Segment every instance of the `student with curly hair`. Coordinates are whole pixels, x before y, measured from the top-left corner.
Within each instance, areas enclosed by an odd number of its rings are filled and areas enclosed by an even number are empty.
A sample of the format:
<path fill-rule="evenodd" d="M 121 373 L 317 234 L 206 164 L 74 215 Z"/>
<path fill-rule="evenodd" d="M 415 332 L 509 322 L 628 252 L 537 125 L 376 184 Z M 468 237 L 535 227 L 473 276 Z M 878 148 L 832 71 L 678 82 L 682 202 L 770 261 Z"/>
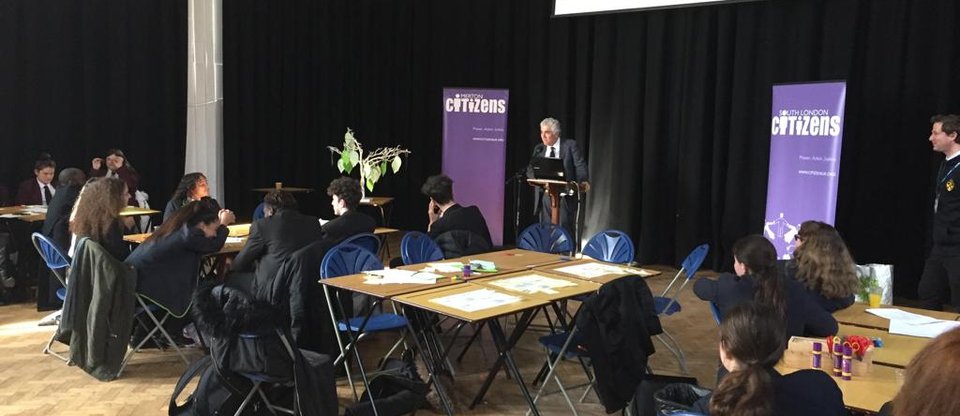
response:
<path fill-rule="evenodd" d="M 828 312 L 833 312 L 850 306 L 854 301 L 854 295 L 859 288 L 859 282 L 856 271 L 856 265 L 843 240 L 836 232 L 818 232 L 810 235 L 803 240 L 803 244 L 794 252 L 794 258 L 786 267 L 786 275 L 800 282 L 819 304 Z"/>
<path fill-rule="evenodd" d="M 725 316 L 720 327 L 719 352 L 722 364 L 729 372 L 710 395 L 704 397 L 694 404 L 694 408 L 699 412 L 713 416 L 822 415 L 847 415 L 841 392 L 834 380 L 823 371 L 808 369 L 782 375 L 773 368 L 783 356 L 785 345 L 784 341 L 786 329 L 783 321 L 770 306 L 752 302 L 746 302 L 731 309 Z"/>
<path fill-rule="evenodd" d="M 96 178 L 89 181 L 80 192 L 70 218 L 70 230 L 73 235 L 69 252 L 72 257 L 78 238 L 87 237 L 101 245 L 118 260 L 123 260 L 129 255 L 129 245 L 123 241 L 123 231 L 125 227 L 120 219 L 119 214 L 126 205 L 130 195 L 126 184 L 121 180 L 114 178 Z"/>
<path fill-rule="evenodd" d="M 360 181 L 347 177 L 339 177 L 331 182 L 327 189 L 327 195 L 331 197 L 331 205 L 336 218 L 323 224 L 322 229 L 324 239 L 333 242 L 338 242 L 348 237 L 362 233 L 373 233 L 376 227 L 376 221 L 369 216 L 356 210 L 362 196 Z"/>

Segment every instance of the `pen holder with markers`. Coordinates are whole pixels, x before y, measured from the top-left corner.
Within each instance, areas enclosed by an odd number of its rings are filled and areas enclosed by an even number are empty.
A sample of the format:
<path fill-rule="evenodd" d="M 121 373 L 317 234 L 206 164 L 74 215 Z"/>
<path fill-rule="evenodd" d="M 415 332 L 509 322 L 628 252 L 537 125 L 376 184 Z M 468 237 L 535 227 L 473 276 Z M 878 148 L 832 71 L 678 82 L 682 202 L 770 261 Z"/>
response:
<path fill-rule="evenodd" d="M 853 336 L 822 338 L 814 338 L 794 336 L 790 338 L 783 359 L 785 365 L 792 368 L 818 368 L 838 378 L 856 377 L 869 374 L 872 369 L 872 359 L 875 348 L 870 340 L 864 337 Z M 849 368 L 844 372 L 844 347 L 849 348 Z"/>

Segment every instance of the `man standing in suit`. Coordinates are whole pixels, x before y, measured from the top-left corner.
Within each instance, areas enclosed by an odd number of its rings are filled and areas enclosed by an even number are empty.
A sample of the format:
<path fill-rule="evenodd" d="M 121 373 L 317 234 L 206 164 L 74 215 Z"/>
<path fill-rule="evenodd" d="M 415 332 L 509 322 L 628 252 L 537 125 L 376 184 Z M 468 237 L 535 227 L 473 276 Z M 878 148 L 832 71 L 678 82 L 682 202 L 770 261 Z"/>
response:
<path fill-rule="evenodd" d="M 940 310 L 944 300 L 949 299 L 954 308 L 960 308 L 960 115 L 938 115 L 931 118 L 932 128 L 929 138 L 933 151 L 945 154 L 945 160 L 942 164 L 935 179 L 935 189 L 933 231 L 933 246 L 925 264 L 918 288 L 918 292 L 922 308 Z"/>
<path fill-rule="evenodd" d="M 586 192 L 590 189 L 588 168 L 582 153 L 574 139 L 561 138 L 561 129 L 559 121 L 553 118 L 545 118 L 540 124 L 540 137 L 542 142 L 536 145 L 531 158 L 543 157 L 563 160 L 564 177 L 571 182 L 576 182 L 580 189 L 570 189 L 560 194 L 559 208 L 560 212 L 560 225 L 572 234 L 577 232 L 578 209 L 580 197 L 580 192 Z M 540 223 L 549 223 L 551 219 L 551 198 L 549 194 L 545 195 L 543 189 L 538 187 L 535 192 L 535 214 L 539 212 Z M 533 172 L 532 167 L 528 165 L 527 176 L 533 178 Z"/>
<path fill-rule="evenodd" d="M 52 182 L 56 167 L 56 162 L 46 154 L 42 154 L 40 158 L 35 162 L 35 177 L 23 181 L 19 186 L 16 198 L 16 205 L 49 205 L 56 192 L 55 186 Z"/>
<path fill-rule="evenodd" d="M 227 284 L 247 290 L 250 293 L 257 293 L 257 287 L 269 287 L 283 262 L 299 249 L 321 239 L 322 232 L 318 217 L 301 214 L 298 209 L 298 205 L 292 194 L 281 190 L 273 190 L 264 197 L 265 217 L 252 224 L 247 243 L 231 264 L 232 273 L 227 277 Z"/>
<path fill-rule="evenodd" d="M 331 205 L 336 218 L 322 225 L 323 238 L 335 243 L 354 235 L 364 233 L 373 233 L 376 227 L 376 221 L 369 216 L 356 210 L 362 195 L 359 180 L 347 177 L 339 177 L 331 182 L 327 189 L 327 193 L 331 198 Z"/>

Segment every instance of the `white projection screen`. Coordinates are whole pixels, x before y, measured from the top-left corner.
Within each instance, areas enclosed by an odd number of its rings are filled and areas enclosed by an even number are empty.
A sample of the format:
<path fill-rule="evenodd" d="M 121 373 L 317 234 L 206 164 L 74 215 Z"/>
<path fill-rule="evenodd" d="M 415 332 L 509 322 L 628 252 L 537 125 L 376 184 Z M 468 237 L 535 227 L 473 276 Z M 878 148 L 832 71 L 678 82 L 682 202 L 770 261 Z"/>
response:
<path fill-rule="evenodd" d="M 725 3 L 733 3 L 756 0 L 555 0 L 554 16 L 561 16 L 633 11 L 689 6 L 696 6 Z"/>

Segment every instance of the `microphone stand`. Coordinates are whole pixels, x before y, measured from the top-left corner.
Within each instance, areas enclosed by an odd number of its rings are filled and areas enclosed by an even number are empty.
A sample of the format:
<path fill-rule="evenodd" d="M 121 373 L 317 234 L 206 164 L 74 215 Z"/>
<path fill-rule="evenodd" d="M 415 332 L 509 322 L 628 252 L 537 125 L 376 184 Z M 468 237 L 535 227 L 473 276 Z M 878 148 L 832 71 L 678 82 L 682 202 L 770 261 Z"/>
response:
<path fill-rule="evenodd" d="M 514 190 L 514 215 L 515 237 L 515 245 L 519 239 L 520 229 L 519 231 L 520 219 L 520 189 L 521 183 L 526 177 L 527 167 L 523 167 L 510 177 L 505 183 L 506 184 L 513 183 Z"/>

